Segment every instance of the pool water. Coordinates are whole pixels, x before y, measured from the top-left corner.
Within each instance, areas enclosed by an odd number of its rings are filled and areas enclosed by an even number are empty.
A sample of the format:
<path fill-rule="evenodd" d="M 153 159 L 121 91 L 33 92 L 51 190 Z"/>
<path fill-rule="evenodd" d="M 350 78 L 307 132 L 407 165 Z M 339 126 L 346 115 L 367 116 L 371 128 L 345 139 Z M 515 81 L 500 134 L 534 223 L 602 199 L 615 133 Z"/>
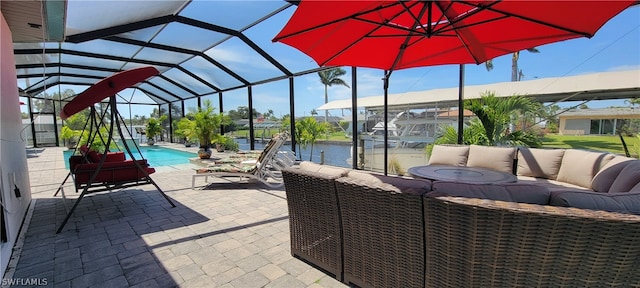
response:
<path fill-rule="evenodd" d="M 140 146 L 140 151 L 143 157 L 136 151 L 131 151 L 135 159 L 146 159 L 151 167 L 156 167 L 176 165 L 189 163 L 189 158 L 197 157 L 197 154 L 158 146 Z M 64 159 L 69 159 L 73 152 L 73 150 L 65 150 L 63 154 Z M 65 168 L 69 170 L 69 166 L 68 160 L 65 160 Z M 125 152 L 126 159 L 130 159 L 129 155 Z"/>

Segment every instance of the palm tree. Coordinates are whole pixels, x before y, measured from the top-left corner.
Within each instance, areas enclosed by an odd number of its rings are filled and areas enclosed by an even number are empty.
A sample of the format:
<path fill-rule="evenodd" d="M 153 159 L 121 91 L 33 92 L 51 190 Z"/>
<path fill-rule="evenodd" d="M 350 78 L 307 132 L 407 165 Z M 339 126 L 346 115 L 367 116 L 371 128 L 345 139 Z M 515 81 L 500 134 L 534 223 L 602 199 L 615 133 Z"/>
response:
<path fill-rule="evenodd" d="M 342 85 L 350 88 L 348 84 L 343 80 L 338 77 L 345 76 L 346 71 L 339 67 L 338 67 L 318 72 L 320 79 L 321 83 L 325 86 L 324 103 L 328 103 L 328 87 L 335 85 Z M 327 122 L 328 115 L 328 111 L 325 109 L 325 122 Z"/>
<path fill-rule="evenodd" d="M 534 101 L 530 98 L 516 95 L 508 97 L 502 98 L 495 97 L 494 92 L 485 92 L 480 98 L 464 100 L 464 108 L 474 113 L 482 124 L 486 137 L 487 144 L 490 145 L 502 144 L 504 142 L 514 142 L 509 138 L 512 131 L 508 131 L 509 126 L 513 112 L 519 111 L 523 113 L 538 111 L 540 104 Z"/>
<path fill-rule="evenodd" d="M 626 100 L 625 99 L 625 104 L 626 103 L 633 107 L 634 106 L 639 105 L 640 107 L 640 98 L 631 98 Z"/>
<path fill-rule="evenodd" d="M 522 70 L 518 68 L 518 63 L 520 51 L 512 53 L 512 69 L 511 80 L 512 82 L 519 81 L 520 81 L 523 75 Z M 485 66 L 487 70 L 488 71 L 490 71 L 494 68 L 492 60 L 489 60 L 485 62 Z M 535 53 L 540 53 L 540 51 L 535 47 L 526 49 L 528 52 Z"/>

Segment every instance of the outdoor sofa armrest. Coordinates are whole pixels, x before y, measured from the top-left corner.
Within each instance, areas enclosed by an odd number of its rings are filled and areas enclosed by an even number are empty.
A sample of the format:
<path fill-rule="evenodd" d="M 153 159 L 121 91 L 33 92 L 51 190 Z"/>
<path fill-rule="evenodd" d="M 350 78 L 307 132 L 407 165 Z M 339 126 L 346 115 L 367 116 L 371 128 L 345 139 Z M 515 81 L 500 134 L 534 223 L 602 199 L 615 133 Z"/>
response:
<path fill-rule="evenodd" d="M 533 285 L 543 287 L 587 287 L 608 286 L 629 287 L 640 283 L 640 269 L 637 262 L 640 251 L 640 216 L 602 211 L 544 205 L 518 203 L 459 197 L 427 197 L 424 203 L 426 260 L 425 287 L 485 287 L 489 285 L 496 287 L 527 287 Z"/>

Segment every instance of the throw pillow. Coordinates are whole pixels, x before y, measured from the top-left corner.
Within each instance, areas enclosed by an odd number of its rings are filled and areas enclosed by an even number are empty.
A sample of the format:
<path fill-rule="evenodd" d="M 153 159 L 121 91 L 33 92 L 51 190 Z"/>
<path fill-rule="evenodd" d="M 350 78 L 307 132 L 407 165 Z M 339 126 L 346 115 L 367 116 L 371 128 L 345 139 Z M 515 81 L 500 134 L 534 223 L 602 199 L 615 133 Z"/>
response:
<path fill-rule="evenodd" d="M 88 152 L 88 156 L 91 162 L 96 163 L 100 163 L 102 155 L 100 155 L 95 151 L 92 150 Z"/>
<path fill-rule="evenodd" d="M 632 190 L 640 181 L 640 161 L 636 161 L 634 160 L 623 168 L 613 182 L 609 190 L 611 192 L 628 192 Z"/>
<path fill-rule="evenodd" d="M 434 145 L 429 160 L 428 165 L 445 165 L 462 166 L 466 166 L 467 160 L 469 153 L 469 146 L 442 145 Z"/>
<path fill-rule="evenodd" d="M 614 181 L 626 165 L 630 163 L 630 161 L 634 159 L 622 156 L 617 156 L 607 163 L 595 176 L 592 181 L 591 185 L 593 190 L 597 192 L 608 192 L 610 188 Z"/>
<path fill-rule="evenodd" d="M 596 173 L 609 161 L 615 156 L 609 153 L 603 153 L 572 149 L 567 149 L 564 154 L 556 181 L 565 182 L 587 188 L 591 188 L 591 182 Z"/>
<path fill-rule="evenodd" d="M 502 147 L 490 146 L 470 145 L 469 154 L 466 166 L 471 167 L 485 168 L 507 173 L 513 173 L 513 165 L 516 151 L 516 147 Z"/>
<path fill-rule="evenodd" d="M 549 149 L 527 148 L 523 147 L 519 148 L 517 160 L 517 175 L 555 180 L 557 177 L 565 150 L 563 149 Z"/>

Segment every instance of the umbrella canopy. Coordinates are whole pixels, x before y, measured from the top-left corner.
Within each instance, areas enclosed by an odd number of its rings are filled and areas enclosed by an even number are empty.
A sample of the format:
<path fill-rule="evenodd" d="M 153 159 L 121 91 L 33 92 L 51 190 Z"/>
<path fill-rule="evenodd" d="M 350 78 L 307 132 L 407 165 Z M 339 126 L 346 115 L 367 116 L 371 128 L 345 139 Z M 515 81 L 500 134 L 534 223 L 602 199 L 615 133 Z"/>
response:
<path fill-rule="evenodd" d="M 407 68 L 447 64 L 482 63 L 499 56 L 549 43 L 580 37 L 592 37 L 599 28 L 615 15 L 638 1 L 446 1 L 307 1 L 303 0 L 287 24 L 273 40 L 293 46 L 311 57 L 321 66 L 352 66 L 384 69 L 390 71 Z"/>
<path fill-rule="evenodd" d="M 91 105 L 95 104 L 108 97 L 112 96 L 121 91 L 147 79 L 152 76 L 159 74 L 159 72 L 154 66 L 144 66 L 119 72 L 101 80 L 78 95 L 61 109 L 60 116 L 63 120 L 83 110 Z"/>
<path fill-rule="evenodd" d="M 387 123 L 387 98 L 389 78 L 392 71 L 405 68 L 449 64 L 482 63 L 499 56 L 549 43 L 580 37 L 592 37 L 598 29 L 610 19 L 638 1 L 449 1 L 445 0 L 359 1 L 326 1 L 302 0 L 289 21 L 273 40 L 296 48 L 313 58 L 320 66 L 350 66 L 386 69 L 384 80 L 384 122 Z M 462 113 L 458 120 L 458 142 L 462 143 Z M 464 68 L 461 64 L 460 75 L 460 85 L 462 89 Z M 385 148 L 384 158 L 386 175 L 388 153 Z M 462 106 L 463 94 L 460 88 L 458 104 Z M 387 124 L 385 125 L 384 142 L 388 142 Z"/>

